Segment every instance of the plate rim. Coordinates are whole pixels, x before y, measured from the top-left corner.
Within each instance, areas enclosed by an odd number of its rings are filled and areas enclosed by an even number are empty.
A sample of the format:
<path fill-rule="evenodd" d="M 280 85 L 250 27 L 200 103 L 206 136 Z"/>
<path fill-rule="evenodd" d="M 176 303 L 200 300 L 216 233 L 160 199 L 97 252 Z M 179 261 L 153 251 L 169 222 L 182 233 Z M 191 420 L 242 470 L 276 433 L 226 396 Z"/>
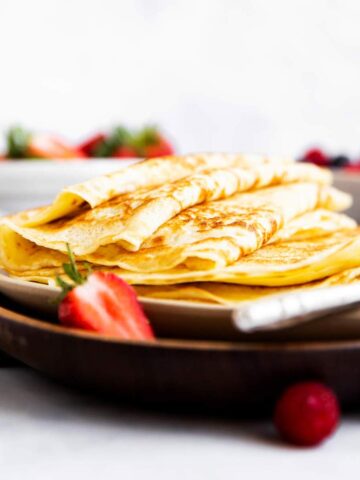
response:
<path fill-rule="evenodd" d="M 189 309 L 208 310 L 210 309 L 219 312 L 230 313 L 237 307 L 229 305 L 220 305 L 202 302 L 179 300 L 165 299 L 149 298 L 138 295 L 140 303 L 146 306 L 158 306 L 156 307 L 166 306 L 176 308 Z M 14 285 L 28 288 L 32 288 L 45 291 L 60 292 L 60 288 L 53 286 L 12 277 L 9 275 L 0 267 L 0 280 L 4 281 L 10 285 Z"/>
<path fill-rule="evenodd" d="M 354 340 L 297 341 L 291 342 L 229 341 L 203 340 L 173 339 L 161 338 L 156 340 L 155 342 L 122 340 L 112 336 L 99 334 L 78 329 L 70 328 L 48 322 L 26 314 L 20 313 L 2 305 L 0 295 L 0 333 L 3 327 L 2 321 L 7 321 L 60 336 L 76 338 L 88 341 L 97 342 L 102 342 L 106 344 L 114 344 L 125 347 L 138 348 L 172 349 L 193 350 L 199 351 L 256 352 L 270 353 L 277 352 L 291 352 L 340 351 L 355 349 L 360 349 L 360 339 Z"/>

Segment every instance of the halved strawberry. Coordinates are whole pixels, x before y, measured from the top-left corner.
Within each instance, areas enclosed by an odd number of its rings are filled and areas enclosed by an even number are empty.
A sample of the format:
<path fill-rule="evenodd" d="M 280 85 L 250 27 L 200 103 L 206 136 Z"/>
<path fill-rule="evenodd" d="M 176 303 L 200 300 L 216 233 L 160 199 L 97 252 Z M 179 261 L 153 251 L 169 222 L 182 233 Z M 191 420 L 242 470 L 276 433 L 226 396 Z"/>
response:
<path fill-rule="evenodd" d="M 94 155 L 95 150 L 105 141 L 106 137 L 106 135 L 102 133 L 99 133 L 92 136 L 83 142 L 78 146 L 78 150 L 80 150 L 85 156 L 89 157 L 93 157 Z"/>
<path fill-rule="evenodd" d="M 152 144 L 149 145 L 144 148 L 144 157 L 147 158 L 151 158 L 165 156 L 174 154 L 174 150 L 170 143 L 163 137 L 159 135 L 157 139 L 156 143 Z"/>
<path fill-rule="evenodd" d="M 63 288 L 63 294 L 59 305 L 58 314 L 60 323 L 69 327 L 78 328 L 113 336 L 126 340 L 146 340 L 151 341 L 155 338 L 151 327 L 137 299 L 134 289 L 115 274 L 103 272 L 90 273 L 87 277 L 82 276 L 75 265 L 74 258 L 69 248 L 70 264 L 64 264 L 64 271 L 75 283 L 69 284 L 59 277 L 56 282 Z"/>
<path fill-rule="evenodd" d="M 149 126 L 142 129 L 138 134 L 133 136 L 132 144 L 137 151 L 139 155 L 145 158 L 151 158 L 165 156 L 174 154 L 174 149 L 168 140 L 166 140 L 162 134 L 153 126 Z"/>
<path fill-rule="evenodd" d="M 35 135 L 28 131 L 20 127 L 14 127 L 7 132 L 7 157 L 16 159 L 21 158 L 55 159 L 65 159 L 82 158 L 84 157 L 83 153 L 69 145 L 60 139 L 51 135 Z"/>
<path fill-rule="evenodd" d="M 27 148 L 27 152 L 28 156 L 32 158 L 49 159 L 67 159 L 84 158 L 84 154 L 79 150 L 70 146 L 58 138 L 50 135 L 35 135 L 30 138 Z"/>
<path fill-rule="evenodd" d="M 93 156 L 98 157 L 113 157 L 115 152 L 122 147 L 126 147 L 130 146 L 131 140 L 131 133 L 127 129 L 122 126 L 117 126 L 107 135 L 105 139 L 96 146 L 93 150 Z"/>
<path fill-rule="evenodd" d="M 121 146 L 113 153 L 112 157 L 117 158 L 133 158 L 137 157 L 137 153 L 135 149 L 129 146 Z"/>

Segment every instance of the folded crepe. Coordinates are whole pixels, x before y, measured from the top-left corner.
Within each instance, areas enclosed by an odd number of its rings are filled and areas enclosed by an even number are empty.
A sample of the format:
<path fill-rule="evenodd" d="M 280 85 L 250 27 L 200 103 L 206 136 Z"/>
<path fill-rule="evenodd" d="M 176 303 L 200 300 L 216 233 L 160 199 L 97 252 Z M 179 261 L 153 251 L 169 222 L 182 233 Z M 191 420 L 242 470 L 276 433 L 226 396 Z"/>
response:
<path fill-rule="evenodd" d="M 38 210 L 32 210 L 23 220 L 25 226 L 34 226 L 41 225 L 63 217 L 72 213 L 85 204 L 93 208 L 119 195 L 135 191 L 141 188 L 151 188 L 184 178 L 194 173 L 213 168 L 226 168 L 235 167 L 246 168 L 258 165 L 291 163 L 291 159 L 284 157 L 270 157 L 259 155 L 249 155 L 217 153 L 205 153 L 195 155 L 173 156 L 150 159 L 105 175 L 66 188 L 62 190 L 51 205 Z"/>
<path fill-rule="evenodd" d="M 302 284 L 324 278 L 348 269 L 360 266 L 360 227 L 353 229 L 340 230 L 328 235 L 308 239 L 279 242 L 267 245 L 229 265 L 218 270 L 193 270 L 181 265 L 167 271 L 142 273 L 121 269 L 112 269 L 130 283 L 140 285 L 163 285 L 180 284 L 192 282 L 220 282 L 247 285 L 276 287 Z"/>
<path fill-rule="evenodd" d="M 257 300 L 274 295 L 292 293 L 306 289 L 321 288 L 358 283 L 360 284 L 360 267 L 349 269 L 323 279 L 303 284 L 283 287 L 273 287 L 251 286 L 213 282 L 203 282 L 175 285 L 150 286 L 142 285 L 136 285 L 135 288 L 139 297 L 150 299 L 172 300 L 201 303 L 209 303 L 227 306 L 232 306 Z"/>
<path fill-rule="evenodd" d="M 316 234 L 316 237 L 307 237 L 299 217 L 292 222 L 299 226 L 298 231 L 291 223 L 283 229 L 285 241 L 281 240 L 281 230 L 278 235 L 278 241 L 268 245 L 224 268 L 213 270 L 193 270 L 183 266 L 178 266 L 172 269 L 154 272 L 141 273 L 110 266 L 92 265 L 93 269 L 110 271 L 121 276 L 130 283 L 137 285 L 168 285 L 195 282 L 219 282 L 248 285 L 279 286 L 306 283 L 332 275 L 343 270 L 360 266 L 360 242 L 359 229 L 354 221 L 345 215 L 332 212 L 315 211 L 302 216 L 306 219 L 309 233 Z M 20 236 L 4 225 L 0 237 L 3 243 L 0 247 L 3 266 L 11 275 L 43 283 L 49 283 L 58 275 L 63 273 L 61 266 L 67 259 L 65 255 L 36 245 Z M 293 231 L 293 238 L 288 239 L 288 230 Z M 81 261 L 78 268 L 82 268 Z"/>
<path fill-rule="evenodd" d="M 1 263 L 14 271 L 11 262 L 20 268 L 61 265 L 65 258 L 60 252 L 66 252 L 67 243 L 79 259 L 105 266 L 114 266 L 138 272 L 157 272 L 183 265 L 193 270 L 216 269 L 234 262 L 241 257 L 255 251 L 267 242 L 283 227 L 299 215 L 321 207 L 336 210 L 348 205 L 349 197 L 333 188 L 310 183 L 296 183 L 287 185 L 267 188 L 247 194 L 236 194 L 224 200 L 204 203 L 185 210 L 159 228 L 144 244 L 138 252 L 127 252 L 112 236 L 108 244 L 92 251 L 98 244 L 96 233 L 99 228 L 105 228 L 106 223 L 88 224 L 86 215 L 93 216 L 94 210 L 90 210 L 67 221 L 60 220 L 34 228 L 23 227 L 17 224 L 12 217 L 3 219 L 0 228 Z M 345 227 L 354 223 L 345 217 L 336 217 L 337 223 Z M 312 224 L 317 229 L 317 217 Z M 111 219 L 111 225 L 118 220 Z"/>
<path fill-rule="evenodd" d="M 162 226 L 146 241 L 138 252 L 129 253 L 116 243 L 102 247 L 93 253 L 84 257 L 88 262 L 109 266 L 117 266 L 131 271 L 150 272 L 167 270 L 183 264 L 191 270 L 217 269 L 230 264 L 261 247 L 271 239 L 280 229 L 297 216 L 321 207 L 341 210 L 348 205 L 349 197 L 335 189 L 307 183 L 297 183 L 291 185 L 267 188 L 252 193 L 234 195 L 228 199 L 199 205 L 185 210 Z"/>
<path fill-rule="evenodd" d="M 239 168 L 206 170 L 200 174 L 191 175 L 184 179 L 155 188 L 141 189 L 133 193 L 118 196 L 94 208 L 86 206 L 73 215 L 41 225 L 28 227 L 28 220 L 34 218 L 42 209 L 31 210 L 3 219 L 5 223 L 26 238 L 42 246 L 66 252 L 66 244 L 70 245 L 75 255 L 84 255 L 94 252 L 101 246 L 115 243 L 124 250 L 137 251 L 141 246 L 156 230 L 178 214 L 190 207 L 223 198 L 228 198 L 236 193 L 265 187 L 269 185 L 289 184 L 298 181 L 311 182 L 317 185 L 325 185 L 331 183 L 331 176 L 328 171 L 312 165 L 301 164 L 285 165 L 276 163 L 247 169 Z"/>

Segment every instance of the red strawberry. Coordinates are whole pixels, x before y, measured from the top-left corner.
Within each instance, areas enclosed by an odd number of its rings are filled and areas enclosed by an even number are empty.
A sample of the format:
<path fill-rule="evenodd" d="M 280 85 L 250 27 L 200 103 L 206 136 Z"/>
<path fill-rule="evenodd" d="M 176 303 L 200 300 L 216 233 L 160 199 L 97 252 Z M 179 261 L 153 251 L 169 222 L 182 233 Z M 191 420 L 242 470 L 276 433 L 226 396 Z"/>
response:
<path fill-rule="evenodd" d="M 112 157 L 117 158 L 133 158 L 137 157 L 137 153 L 135 149 L 129 146 L 121 146 L 117 148 L 117 150 L 113 153 Z"/>
<path fill-rule="evenodd" d="M 76 268 L 73 256 L 69 248 L 70 264 L 64 264 L 64 270 L 74 283 L 70 285 L 58 277 L 57 281 L 63 290 L 62 300 L 59 305 L 58 313 L 60 323 L 66 326 L 88 330 L 117 337 L 126 340 L 154 340 L 154 335 L 151 327 L 137 299 L 135 292 L 131 286 L 114 274 L 102 272 L 90 273 L 87 278 L 83 277 Z"/>
<path fill-rule="evenodd" d="M 315 148 L 307 151 L 302 158 L 302 161 L 306 162 L 313 163 L 319 166 L 327 166 L 329 163 L 329 159 L 327 155 L 321 150 L 317 148 Z"/>
<path fill-rule="evenodd" d="M 53 136 L 47 135 L 34 135 L 20 127 L 17 127 L 10 129 L 7 135 L 7 158 L 18 158 L 63 159 L 83 158 L 83 153 L 67 144 L 61 140 Z"/>
<path fill-rule="evenodd" d="M 77 149 L 70 146 L 61 140 L 53 136 L 47 135 L 35 135 L 30 138 L 27 147 L 27 155 L 32 158 L 47 159 L 67 159 L 84 158 L 84 154 Z"/>
<path fill-rule="evenodd" d="M 129 147 L 131 150 L 131 156 L 137 156 L 136 152 L 132 149 L 131 144 L 131 139 L 132 135 L 127 129 L 122 126 L 117 126 L 100 142 L 95 146 L 92 152 L 92 156 L 97 157 L 113 157 L 116 152 L 119 151 L 119 155 L 121 155 L 121 149 Z M 130 156 L 127 152 L 125 156 Z"/>
<path fill-rule="evenodd" d="M 291 443 L 302 446 L 314 446 L 320 443 L 326 438 L 332 434 L 338 425 L 340 412 L 338 402 L 336 396 L 330 389 L 318 382 L 304 382 L 292 386 L 286 390 L 279 400 L 276 406 L 274 420 L 276 427 L 283 438 Z"/>
<path fill-rule="evenodd" d="M 92 136 L 79 145 L 78 148 L 85 156 L 90 157 L 94 156 L 94 151 L 103 143 L 106 138 L 106 135 L 102 133 L 99 133 Z"/>
<path fill-rule="evenodd" d="M 159 135 L 156 142 L 152 144 L 147 145 L 144 149 L 144 157 L 147 158 L 151 158 L 165 156 L 174 154 L 174 150 L 170 143 L 165 139 L 161 136 Z"/>
<path fill-rule="evenodd" d="M 172 155 L 174 152 L 172 145 L 162 136 L 156 128 L 151 126 L 143 128 L 137 135 L 133 135 L 132 144 L 137 151 L 140 156 L 147 158 L 159 157 L 163 156 Z"/>

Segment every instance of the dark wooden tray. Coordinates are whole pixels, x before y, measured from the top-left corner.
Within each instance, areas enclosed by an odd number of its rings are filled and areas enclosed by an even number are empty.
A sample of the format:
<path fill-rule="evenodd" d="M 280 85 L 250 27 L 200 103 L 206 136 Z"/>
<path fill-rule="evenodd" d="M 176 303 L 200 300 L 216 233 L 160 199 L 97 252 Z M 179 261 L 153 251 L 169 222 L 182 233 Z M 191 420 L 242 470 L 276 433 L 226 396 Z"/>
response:
<path fill-rule="evenodd" d="M 225 409 L 236 409 L 241 415 L 247 415 L 253 411 L 268 410 L 282 389 L 291 382 L 306 379 L 319 379 L 334 388 L 345 408 L 360 405 L 360 341 L 344 341 L 277 343 L 241 343 L 175 340 L 162 339 L 153 344 L 125 342 L 85 332 L 66 329 L 58 325 L 49 323 L 50 319 L 30 316 L 18 310 L 11 302 L 0 297 L 0 347 L 3 351 L 37 370 L 64 383 L 127 401 L 170 407 Z"/>

